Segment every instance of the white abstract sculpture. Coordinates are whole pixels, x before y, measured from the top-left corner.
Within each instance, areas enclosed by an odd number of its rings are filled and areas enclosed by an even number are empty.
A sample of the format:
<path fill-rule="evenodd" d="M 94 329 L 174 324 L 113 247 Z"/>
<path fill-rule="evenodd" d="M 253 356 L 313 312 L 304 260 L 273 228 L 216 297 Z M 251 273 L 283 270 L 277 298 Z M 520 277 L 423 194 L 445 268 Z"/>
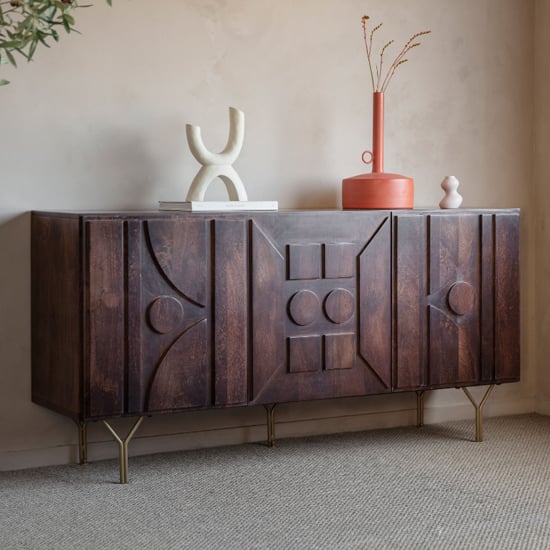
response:
<path fill-rule="evenodd" d="M 212 153 L 205 146 L 202 140 L 200 127 L 189 124 L 186 125 L 186 133 L 189 147 L 193 155 L 202 166 L 193 180 L 187 195 L 186 201 L 203 201 L 207 188 L 214 179 L 218 177 L 223 181 L 228 191 L 230 201 L 247 201 L 248 197 L 242 181 L 232 165 L 236 160 L 241 151 L 244 139 L 244 112 L 229 106 L 230 129 L 227 144 L 223 151 L 219 153 Z"/>
<path fill-rule="evenodd" d="M 441 183 L 441 187 L 445 192 L 444 198 L 440 201 L 439 206 L 442 209 L 451 209 L 458 208 L 461 204 L 463 199 L 461 195 L 458 193 L 457 189 L 459 185 L 459 181 L 456 177 L 452 176 L 446 176 Z"/>

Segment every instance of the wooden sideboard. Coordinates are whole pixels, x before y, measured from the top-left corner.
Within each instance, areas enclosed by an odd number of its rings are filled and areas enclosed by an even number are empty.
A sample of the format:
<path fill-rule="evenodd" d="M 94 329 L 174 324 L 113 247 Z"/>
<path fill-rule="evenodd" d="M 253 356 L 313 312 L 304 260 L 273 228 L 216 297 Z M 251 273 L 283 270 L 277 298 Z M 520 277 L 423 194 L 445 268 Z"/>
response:
<path fill-rule="evenodd" d="M 121 212 L 89 213 L 32 212 L 32 401 L 73 418 L 79 427 L 81 462 L 86 460 L 86 424 L 94 420 L 103 420 L 121 448 L 121 482 L 127 481 L 127 446 L 143 416 L 194 409 L 264 405 L 268 413 L 268 440 L 273 443 L 274 405 L 283 402 L 417 391 L 418 418 L 421 425 L 423 391 L 462 386 L 475 407 L 478 423 L 476 437 L 480 441 L 482 404 L 476 404 L 466 387 L 519 381 L 519 210 L 513 210 L 293 211 L 245 213 Z M 108 419 L 123 416 L 140 417 L 124 440 L 112 430 Z"/>

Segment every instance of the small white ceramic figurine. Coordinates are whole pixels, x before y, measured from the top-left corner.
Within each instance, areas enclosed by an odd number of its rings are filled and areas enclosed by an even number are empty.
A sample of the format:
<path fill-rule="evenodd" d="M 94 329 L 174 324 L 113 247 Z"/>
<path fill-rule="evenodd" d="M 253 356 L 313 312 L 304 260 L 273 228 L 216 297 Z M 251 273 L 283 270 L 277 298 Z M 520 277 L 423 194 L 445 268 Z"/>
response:
<path fill-rule="evenodd" d="M 219 153 L 213 153 L 206 148 L 202 140 L 200 127 L 187 124 L 186 129 L 188 144 L 193 155 L 202 166 L 193 181 L 187 195 L 186 201 L 203 201 L 208 186 L 218 176 L 224 183 L 228 191 L 230 201 L 247 201 L 248 197 L 244 186 L 239 176 L 232 165 L 240 153 L 244 139 L 244 112 L 230 106 L 229 111 L 230 124 L 229 135 L 226 147 Z"/>
<path fill-rule="evenodd" d="M 463 199 L 461 195 L 458 193 L 457 189 L 459 185 L 459 181 L 456 177 L 452 176 L 446 176 L 441 183 L 441 187 L 445 192 L 444 198 L 440 201 L 439 206 L 442 209 L 452 209 L 460 207 Z"/>

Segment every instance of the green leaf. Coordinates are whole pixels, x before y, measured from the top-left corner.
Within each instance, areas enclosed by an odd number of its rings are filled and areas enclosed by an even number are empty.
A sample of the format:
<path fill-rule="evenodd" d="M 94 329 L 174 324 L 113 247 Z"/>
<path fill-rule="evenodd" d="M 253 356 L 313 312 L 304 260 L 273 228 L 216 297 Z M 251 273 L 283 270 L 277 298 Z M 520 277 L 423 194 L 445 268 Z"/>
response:
<path fill-rule="evenodd" d="M 50 48 L 49 44 L 45 41 L 45 36 L 43 34 L 39 34 L 37 37 L 38 39 L 45 47 Z"/>
<path fill-rule="evenodd" d="M 69 33 L 71 32 L 71 28 L 70 24 L 64 16 L 63 19 L 63 25 L 65 29 L 66 32 Z"/>
<path fill-rule="evenodd" d="M 27 60 L 31 60 L 35 52 L 36 48 L 38 44 L 38 41 L 34 40 L 31 44 L 28 55 L 27 56 Z"/>
<path fill-rule="evenodd" d="M 15 41 L 11 40 L 10 41 L 6 41 L 2 42 L 0 47 L 4 50 L 6 50 L 16 48 L 20 46 L 20 42 L 19 41 Z"/>
<path fill-rule="evenodd" d="M 5 50 L 5 53 L 10 63 L 11 64 L 15 67 L 17 67 L 17 63 L 16 63 L 15 59 L 11 53 L 10 50 Z"/>
<path fill-rule="evenodd" d="M 0 79 L 0 86 L 2 86 L 6 85 L 10 83 L 10 81 L 4 79 Z"/>
<path fill-rule="evenodd" d="M 29 29 L 33 27 L 34 21 L 34 19 L 30 16 L 29 16 L 22 21 L 20 25 L 20 32 L 21 32 L 25 29 Z"/>
<path fill-rule="evenodd" d="M 35 55 L 38 45 L 42 44 L 46 47 L 50 47 L 46 41 L 50 37 L 58 43 L 60 36 L 59 26 L 63 26 L 66 33 L 79 32 L 75 27 L 74 10 L 91 6 L 93 2 L 80 4 L 80 0 L 74 0 L 70 3 L 66 0 L 22 0 L 12 4 L 10 0 L 0 0 L 0 64 L 10 64 L 16 67 L 17 54 L 29 61 Z M 108 6 L 113 6 L 113 0 L 105 0 Z M 6 80 L 1 80 L 1 85 L 8 84 Z"/>

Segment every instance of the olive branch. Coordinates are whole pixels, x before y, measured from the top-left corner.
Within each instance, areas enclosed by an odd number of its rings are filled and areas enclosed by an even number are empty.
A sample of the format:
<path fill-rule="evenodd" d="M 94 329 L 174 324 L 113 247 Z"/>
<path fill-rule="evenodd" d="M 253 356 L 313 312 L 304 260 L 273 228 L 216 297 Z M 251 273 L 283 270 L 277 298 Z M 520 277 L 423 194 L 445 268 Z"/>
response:
<path fill-rule="evenodd" d="M 31 61 L 39 44 L 49 47 L 48 38 L 58 42 L 60 37 L 57 29 L 62 29 L 67 33 L 78 32 L 75 27 L 75 19 L 71 12 L 77 8 L 89 7 L 89 5 L 80 5 L 78 0 L 0 0 L 0 64 L 10 64 L 17 68 L 16 55 L 22 56 L 26 61 Z M 0 79 L 0 86 L 8 84 L 8 80 Z M 112 5 L 112 0 L 106 0 L 108 5 Z"/>
<path fill-rule="evenodd" d="M 375 26 L 369 33 L 367 30 L 367 21 L 371 18 L 367 15 L 363 15 L 362 22 L 363 36 L 372 84 L 373 92 L 385 92 L 395 73 L 398 67 L 408 62 L 407 54 L 413 49 L 421 45 L 419 38 L 432 32 L 430 30 L 422 31 L 414 34 L 407 42 L 395 58 L 384 74 L 384 55 L 386 51 L 394 42 L 394 40 L 387 41 L 381 49 L 378 57 L 378 61 L 373 61 L 373 39 L 376 32 L 382 27 L 382 23 Z"/>

